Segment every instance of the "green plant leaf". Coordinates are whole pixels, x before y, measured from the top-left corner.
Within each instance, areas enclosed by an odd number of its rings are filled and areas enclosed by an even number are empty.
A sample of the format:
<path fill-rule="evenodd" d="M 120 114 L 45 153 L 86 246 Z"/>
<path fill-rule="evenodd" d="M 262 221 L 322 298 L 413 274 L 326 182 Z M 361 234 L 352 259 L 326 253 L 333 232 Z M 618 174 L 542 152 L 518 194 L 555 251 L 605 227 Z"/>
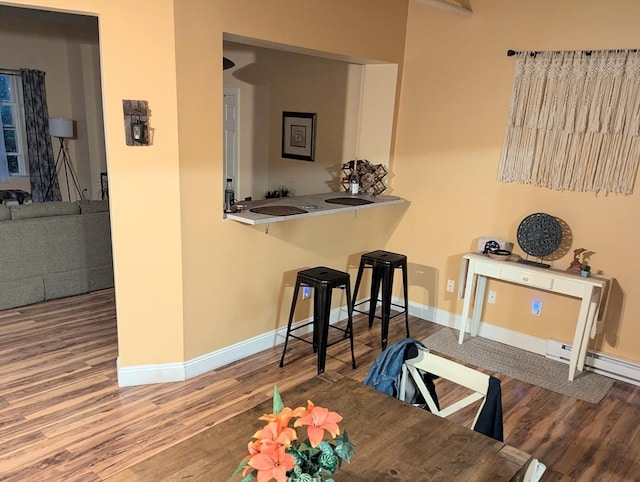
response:
<path fill-rule="evenodd" d="M 248 482 L 254 479 L 255 478 L 255 474 L 256 473 L 252 472 L 248 474 L 239 482 Z"/>
<path fill-rule="evenodd" d="M 273 412 L 274 414 L 278 414 L 283 410 L 284 406 L 280 395 L 278 390 L 277 385 L 274 385 L 273 396 Z"/>
<path fill-rule="evenodd" d="M 240 462 L 240 463 L 235 470 L 231 476 L 228 482 L 231 482 L 235 477 L 244 467 L 248 465 L 249 461 L 249 459 L 247 458 Z M 252 471 L 251 473 L 244 477 L 241 482 L 246 482 L 252 479 L 254 474 Z M 247 479 L 250 475 L 251 477 Z"/>
<path fill-rule="evenodd" d="M 345 430 L 342 435 L 336 438 L 336 446 L 335 451 L 338 456 L 342 459 L 350 462 L 351 457 L 355 454 L 355 445 L 349 441 L 347 432 Z"/>

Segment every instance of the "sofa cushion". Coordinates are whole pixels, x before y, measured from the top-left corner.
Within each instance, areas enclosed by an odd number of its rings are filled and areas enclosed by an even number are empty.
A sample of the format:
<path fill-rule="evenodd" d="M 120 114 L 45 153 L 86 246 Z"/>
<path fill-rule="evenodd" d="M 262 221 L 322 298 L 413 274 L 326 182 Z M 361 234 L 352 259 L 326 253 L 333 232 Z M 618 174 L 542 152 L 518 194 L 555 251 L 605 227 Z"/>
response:
<path fill-rule="evenodd" d="M 2 204 L 0 204 L 0 221 L 7 221 L 11 219 L 11 211 L 6 205 Z"/>
<path fill-rule="evenodd" d="M 11 207 L 11 220 L 17 220 L 35 218 L 54 216 L 80 214 L 80 208 L 76 203 L 61 201 L 57 201 L 55 202 L 51 202 L 33 203 L 15 206 Z"/>
<path fill-rule="evenodd" d="M 81 213 L 88 213 L 105 212 L 109 211 L 109 204 L 107 199 L 103 200 L 84 200 L 78 201 Z"/>
<path fill-rule="evenodd" d="M 0 280 L 0 310 L 4 310 L 20 306 L 24 306 L 45 300 L 44 281 L 41 275 L 20 279 L 13 279 L 9 281 L 4 281 Z"/>

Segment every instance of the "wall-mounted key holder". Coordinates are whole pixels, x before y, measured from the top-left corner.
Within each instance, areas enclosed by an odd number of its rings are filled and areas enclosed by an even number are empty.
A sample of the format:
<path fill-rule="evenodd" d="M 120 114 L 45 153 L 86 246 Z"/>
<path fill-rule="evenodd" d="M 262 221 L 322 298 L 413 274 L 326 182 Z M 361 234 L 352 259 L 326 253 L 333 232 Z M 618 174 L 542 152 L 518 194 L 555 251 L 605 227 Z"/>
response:
<path fill-rule="evenodd" d="M 124 121 L 126 144 L 130 146 L 146 146 L 150 145 L 150 131 L 148 121 L 150 114 L 148 107 L 148 101 L 142 100 L 123 100 L 123 105 Z"/>

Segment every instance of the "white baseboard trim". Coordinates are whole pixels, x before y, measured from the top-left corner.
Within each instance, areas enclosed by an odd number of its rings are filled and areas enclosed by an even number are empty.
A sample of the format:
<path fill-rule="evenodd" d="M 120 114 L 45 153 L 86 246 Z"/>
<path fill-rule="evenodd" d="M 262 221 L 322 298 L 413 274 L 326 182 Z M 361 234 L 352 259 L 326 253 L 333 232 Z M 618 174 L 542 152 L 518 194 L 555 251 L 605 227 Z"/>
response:
<path fill-rule="evenodd" d="M 120 366 L 120 359 L 118 356 L 117 363 L 118 385 L 123 387 L 159 383 L 182 381 L 186 380 L 185 369 L 183 363 L 172 363 L 123 367 Z"/>
<path fill-rule="evenodd" d="M 481 321 L 478 334 L 482 337 L 554 359 L 568 364 L 571 351 L 571 344 L 551 339 L 544 339 L 532 336 L 519 332 L 500 327 Z M 640 364 L 624 360 L 598 352 L 588 351 L 585 365 L 585 369 L 612 378 L 640 386 Z M 461 322 L 461 315 L 453 314 L 449 312 L 411 302 L 409 302 L 409 314 L 445 326 L 459 330 Z"/>
<path fill-rule="evenodd" d="M 585 364 L 585 370 L 592 371 L 596 373 L 639 386 L 640 386 L 640 365 L 636 363 L 623 360 L 598 352 L 588 352 Z M 549 339 L 547 345 L 547 352 L 545 356 L 568 364 L 573 346 L 567 343 L 553 339 Z"/>
<path fill-rule="evenodd" d="M 286 332 L 285 326 L 215 351 L 184 362 L 158 364 L 121 367 L 119 357 L 117 363 L 118 383 L 120 387 L 133 386 L 160 383 L 184 381 L 257 353 L 284 343 Z M 347 317 L 346 306 L 333 309 L 330 315 L 330 323 L 333 324 Z M 294 323 L 294 328 L 310 322 L 311 318 Z M 311 326 L 309 326 L 306 332 L 311 332 Z M 302 329 L 298 334 L 306 331 Z"/>
<path fill-rule="evenodd" d="M 542 355 L 546 355 L 547 342 L 546 340 L 535 337 L 519 332 L 489 324 L 481 321 L 479 328 L 478 335 L 484 338 L 499 342 L 531 352 Z M 418 304 L 413 302 L 409 302 L 409 313 L 414 316 L 429 321 L 457 330 L 460 330 L 461 320 L 461 316 L 447 311 Z"/>
<path fill-rule="evenodd" d="M 184 362 L 121 367 L 119 358 L 117 362 L 118 383 L 121 387 L 170 382 L 184 381 L 283 343 L 286 333 L 286 327 L 282 327 Z M 480 321 L 479 336 L 568 363 L 571 347 L 567 344 L 553 340 L 542 339 Z M 588 352 L 585 369 L 640 386 L 640 365 L 599 353 Z M 461 315 L 409 301 L 409 315 L 455 329 L 459 329 L 461 322 Z M 330 317 L 331 325 L 347 318 L 346 306 L 332 309 Z M 401 306 L 403 299 L 394 297 L 393 302 Z M 310 318 L 298 322 L 294 326 L 299 326 L 309 322 Z M 310 325 L 306 330 L 311 331 Z"/>

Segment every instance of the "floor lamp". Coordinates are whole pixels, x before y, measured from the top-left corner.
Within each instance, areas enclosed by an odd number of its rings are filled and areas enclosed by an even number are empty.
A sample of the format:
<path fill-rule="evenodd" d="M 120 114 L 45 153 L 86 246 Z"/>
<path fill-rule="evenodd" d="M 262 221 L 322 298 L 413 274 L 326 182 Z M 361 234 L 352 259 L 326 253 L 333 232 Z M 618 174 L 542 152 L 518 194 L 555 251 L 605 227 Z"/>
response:
<path fill-rule="evenodd" d="M 68 196 L 71 201 L 70 194 L 69 177 L 70 175 L 78 195 L 78 199 L 82 199 L 81 191 L 76 177 L 73 168 L 67 155 L 65 144 L 65 139 L 74 138 L 73 120 L 62 118 L 49 118 L 49 128 L 51 136 L 59 138 L 59 148 L 55 164 L 50 173 L 48 185 L 43 199 L 46 200 L 52 190 L 55 177 L 60 170 L 64 169 Z"/>

